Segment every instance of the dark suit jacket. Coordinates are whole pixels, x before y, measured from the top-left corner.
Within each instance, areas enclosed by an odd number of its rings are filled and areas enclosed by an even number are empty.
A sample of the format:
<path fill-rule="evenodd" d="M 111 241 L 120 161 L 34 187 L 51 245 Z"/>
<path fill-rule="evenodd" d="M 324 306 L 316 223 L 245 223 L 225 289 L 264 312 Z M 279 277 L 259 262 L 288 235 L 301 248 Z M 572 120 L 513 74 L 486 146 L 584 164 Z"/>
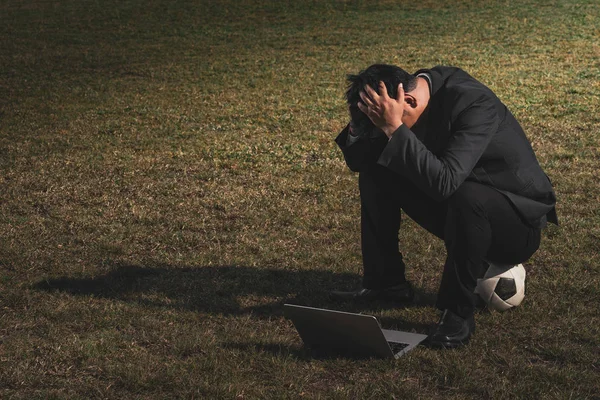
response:
<path fill-rule="evenodd" d="M 351 171 L 360 171 L 367 163 L 376 162 L 409 179 L 432 198 L 441 201 L 451 196 L 465 180 L 477 182 L 494 187 L 509 199 L 523 218 L 533 227 L 543 227 L 547 221 L 558 223 L 555 210 L 556 198 L 550 181 L 540 166 L 530 144 L 518 122 L 507 108 L 490 89 L 459 68 L 438 66 L 428 70 L 420 70 L 416 74 L 426 72 L 432 77 L 431 97 L 427 108 L 412 130 L 403 125 L 393 134 L 390 140 L 381 132 L 373 137 L 361 137 L 355 141 L 348 141 L 348 126 L 335 138 Z"/>

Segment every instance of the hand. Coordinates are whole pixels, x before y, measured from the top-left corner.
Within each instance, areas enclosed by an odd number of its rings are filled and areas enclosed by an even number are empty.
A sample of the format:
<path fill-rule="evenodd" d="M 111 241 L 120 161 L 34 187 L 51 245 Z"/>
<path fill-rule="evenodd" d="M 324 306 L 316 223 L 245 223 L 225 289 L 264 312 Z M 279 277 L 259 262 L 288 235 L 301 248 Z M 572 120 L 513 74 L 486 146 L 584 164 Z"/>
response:
<path fill-rule="evenodd" d="M 375 126 L 381 129 L 389 138 L 402 124 L 402 118 L 404 110 L 404 90 L 402 84 L 399 84 L 396 98 L 389 97 L 386 87 L 382 81 L 379 84 L 381 95 L 378 95 L 376 91 L 369 86 L 365 86 L 365 91 L 361 91 L 360 94 L 362 101 L 358 103 L 359 109 L 368 116 Z"/>

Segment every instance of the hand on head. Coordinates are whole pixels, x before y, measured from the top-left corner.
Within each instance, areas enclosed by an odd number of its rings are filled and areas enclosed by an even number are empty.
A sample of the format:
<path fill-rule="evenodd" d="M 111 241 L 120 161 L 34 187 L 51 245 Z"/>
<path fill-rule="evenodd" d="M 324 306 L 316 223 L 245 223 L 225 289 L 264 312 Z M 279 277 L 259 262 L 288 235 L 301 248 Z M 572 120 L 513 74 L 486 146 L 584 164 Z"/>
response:
<path fill-rule="evenodd" d="M 380 95 L 368 85 L 365 86 L 363 91 L 359 92 L 362 102 L 358 102 L 358 106 L 361 111 L 366 114 L 376 127 L 380 128 L 389 138 L 403 123 L 402 118 L 404 111 L 404 91 L 402 83 L 399 84 L 396 98 L 393 98 L 388 95 L 387 89 L 384 83 L 380 81 L 379 86 Z"/>

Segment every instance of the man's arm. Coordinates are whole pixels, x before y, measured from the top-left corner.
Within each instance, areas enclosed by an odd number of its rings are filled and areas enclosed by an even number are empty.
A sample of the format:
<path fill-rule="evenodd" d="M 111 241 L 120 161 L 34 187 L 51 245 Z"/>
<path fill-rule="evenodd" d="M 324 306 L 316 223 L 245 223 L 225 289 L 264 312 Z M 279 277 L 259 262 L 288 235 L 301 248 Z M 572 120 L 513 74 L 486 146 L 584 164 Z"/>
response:
<path fill-rule="evenodd" d="M 337 137 L 335 141 L 342 151 L 347 165 L 352 172 L 360 172 L 366 164 L 372 163 L 376 163 L 380 156 L 387 142 L 387 137 L 383 134 L 366 137 L 359 135 L 352 135 L 350 125 L 347 125 Z"/>
<path fill-rule="evenodd" d="M 463 110 L 453 123 L 451 135 L 444 151 L 438 156 L 429 151 L 410 129 L 403 124 L 392 134 L 389 142 L 379 158 L 378 163 L 408 178 L 429 196 L 440 201 L 450 196 L 465 180 L 470 174 L 497 130 L 499 124 L 499 120 L 493 99 L 483 95 Z M 435 136 L 435 132 L 429 133 Z"/>

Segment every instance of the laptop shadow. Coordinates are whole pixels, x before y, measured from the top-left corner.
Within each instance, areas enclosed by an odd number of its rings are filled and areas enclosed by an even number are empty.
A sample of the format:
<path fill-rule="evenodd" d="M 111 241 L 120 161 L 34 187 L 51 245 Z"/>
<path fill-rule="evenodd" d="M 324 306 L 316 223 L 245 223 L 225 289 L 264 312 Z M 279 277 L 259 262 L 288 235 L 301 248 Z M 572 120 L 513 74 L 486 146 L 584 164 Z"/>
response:
<path fill-rule="evenodd" d="M 324 361 L 331 360 L 380 360 L 383 358 L 372 356 L 366 356 L 363 354 L 356 354 L 346 351 L 335 351 L 315 350 L 302 345 L 296 346 L 288 346 L 273 343 L 271 344 L 247 342 L 227 342 L 222 344 L 222 348 L 239 350 L 244 352 L 261 353 L 266 353 L 273 357 L 284 358 L 292 358 L 296 360 L 308 362 L 314 360 Z"/>

